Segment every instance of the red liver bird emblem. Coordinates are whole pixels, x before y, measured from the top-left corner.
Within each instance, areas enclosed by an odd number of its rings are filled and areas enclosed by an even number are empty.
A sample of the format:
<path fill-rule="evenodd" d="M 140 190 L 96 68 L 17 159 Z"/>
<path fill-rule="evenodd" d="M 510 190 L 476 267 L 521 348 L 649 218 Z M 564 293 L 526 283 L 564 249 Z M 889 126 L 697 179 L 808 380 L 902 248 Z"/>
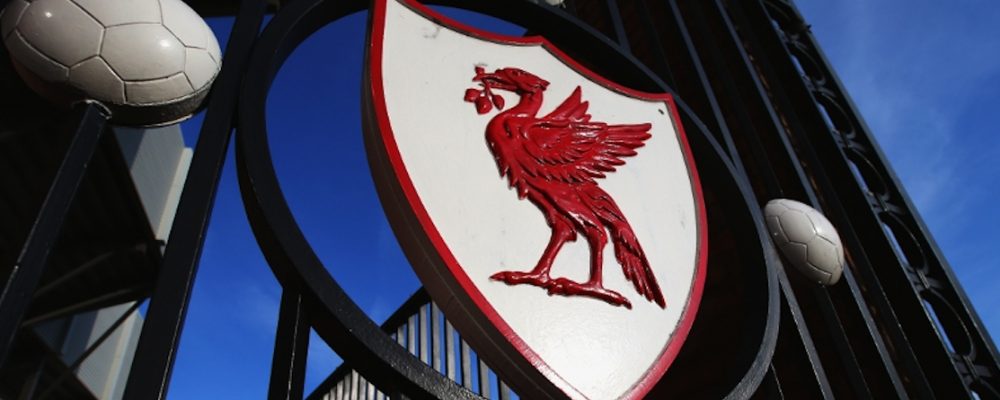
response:
<path fill-rule="evenodd" d="M 545 288 L 550 294 L 587 296 L 632 309 L 628 298 L 603 286 L 603 253 L 608 241 L 612 243 L 615 256 L 625 275 L 639 294 L 665 309 L 665 301 L 650 265 L 632 228 L 612 197 L 598 186 L 598 180 L 625 164 L 624 158 L 634 156 L 650 135 L 651 124 L 611 124 L 591 120 L 579 86 L 552 112 L 542 117 L 536 116 L 543 103 L 543 95 L 549 82 L 519 68 L 502 68 L 490 73 L 477 66 L 473 80 L 480 83 L 481 89 L 467 89 L 464 100 L 475 103 L 477 112 L 484 115 L 495 106 L 502 111 L 491 119 L 486 126 L 486 140 L 502 176 L 506 177 L 521 199 L 527 199 L 541 210 L 552 232 L 550 240 L 535 267 L 529 271 L 503 271 L 492 274 L 491 279 L 511 284 L 528 284 Z M 590 247 L 590 279 L 583 283 L 564 278 L 551 278 L 550 270 L 557 255 L 565 243 L 576 240 L 578 232 L 585 237 Z M 518 103 L 504 111 L 504 98 L 494 93 L 495 89 L 510 91 L 519 97 Z"/>
<path fill-rule="evenodd" d="M 365 144 L 372 173 L 387 218 L 416 275 L 458 331 L 525 398 L 637 399 L 646 397 L 679 355 L 697 316 L 706 277 L 708 248 L 707 221 L 698 174 L 675 102 L 668 93 L 644 93 L 618 84 L 577 63 L 541 36 L 501 36 L 458 23 L 415 0 L 372 0 L 364 95 Z"/>

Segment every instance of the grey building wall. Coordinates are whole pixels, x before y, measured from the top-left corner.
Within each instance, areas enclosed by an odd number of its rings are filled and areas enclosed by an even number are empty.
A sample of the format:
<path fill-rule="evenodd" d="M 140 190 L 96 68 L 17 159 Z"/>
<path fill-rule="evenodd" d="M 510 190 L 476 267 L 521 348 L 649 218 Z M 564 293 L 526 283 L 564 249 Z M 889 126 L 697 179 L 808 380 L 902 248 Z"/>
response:
<path fill-rule="evenodd" d="M 116 128 L 116 135 L 127 163 L 153 230 L 159 239 L 166 240 L 172 223 L 176 208 L 193 152 L 190 148 L 185 147 L 179 124 L 154 129 Z"/>
<path fill-rule="evenodd" d="M 151 227 L 157 238 L 166 242 L 190 162 L 193 150 L 186 148 L 178 125 L 152 129 L 115 128 L 115 132 Z M 76 370 L 77 378 L 99 399 L 121 399 L 143 322 L 142 315 L 134 311 L 109 337 L 94 350 Z M 98 310 L 78 314 L 70 317 L 41 324 L 35 330 L 68 366 L 80 358 L 134 303 L 125 303 Z"/>

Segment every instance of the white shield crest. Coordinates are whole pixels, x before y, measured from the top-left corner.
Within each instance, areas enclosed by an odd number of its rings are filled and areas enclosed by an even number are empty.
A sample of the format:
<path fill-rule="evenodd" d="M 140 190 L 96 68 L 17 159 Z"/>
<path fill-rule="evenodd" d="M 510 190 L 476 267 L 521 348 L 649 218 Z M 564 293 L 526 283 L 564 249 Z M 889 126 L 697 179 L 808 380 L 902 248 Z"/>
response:
<path fill-rule="evenodd" d="M 542 38 L 499 37 L 455 22 L 411 0 L 379 0 L 373 10 L 365 89 L 366 137 L 370 162 L 385 210 L 417 274 L 434 299 L 471 344 L 523 395 L 600 399 L 642 397 L 667 370 L 682 345 L 697 313 L 705 274 L 707 250 L 706 220 L 698 176 L 673 102 L 669 95 L 641 93 L 616 85 L 575 63 Z"/>

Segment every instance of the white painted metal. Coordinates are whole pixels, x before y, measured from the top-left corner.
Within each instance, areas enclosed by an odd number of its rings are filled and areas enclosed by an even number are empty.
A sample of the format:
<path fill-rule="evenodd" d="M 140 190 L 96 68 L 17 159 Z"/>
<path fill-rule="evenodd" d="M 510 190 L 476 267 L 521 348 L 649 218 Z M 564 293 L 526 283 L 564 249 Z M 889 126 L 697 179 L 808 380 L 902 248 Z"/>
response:
<path fill-rule="evenodd" d="M 502 400 L 510 400 L 511 396 L 511 391 L 509 387 L 506 383 L 505 383 L 501 381 L 499 382 L 500 392 L 499 399 Z"/>
<path fill-rule="evenodd" d="M 479 394 L 486 398 L 491 398 L 490 381 L 490 372 L 489 368 L 481 357 L 478 357 L 479 387 Z"/>
<path fill-rule="evenodd" d="M 432 313 L 431 317 L 432 323 L 432 331 L 431 335 L 432 349 L 432 366 L 436 371 L 441 372 L 441 353 L 440 349 L 441 345 L 441 325 L 442 313 L 437 304 L 432 302 Z"/>
<path fill-rule="evenodd" d="M 358 400 L 359 376 L 359 374 L 355 371 L 351 371 L 350 388 L 350 400 Z"/>
<path fill-rule="evenodd" d="M 409 317 L 408 322 L 406 326 L 407 332 L 407 344 L 406 346 L 410 353 L 417 356 L 416 338 L 417 330 L 416 322 L 418 317 L 414 315 Z"/>
<path fill-rule="evenodd" d="M 823 285 L 831 285 L 838 282 L 843 271 L 845 260 L 843 245 L 837 231 L 830 221 L 819 211 L 806 204 L 788 199 L 774 199 L 767 203 L 764 210 L 765 216 L 773 241 L 792 265 L 810 279 Z"/>
<path fill-rule="evenodd" d="M 386 108 L 394 139 L 419 200 L 445 243 L 476 289 L 503 320 L 548 368 L 588 398 L 617 398 L 631 389 L 656 363 L 682 318 L 691 292 L 698 259 L 699 236 L 695 194 L 670 110 L 664 102 L 631 98 L 581 75 L 540 46 L 492 43 L 451 30 L 394 1 L 389 1 L 382 67 Z M 625 278 L 610 247 L 605 251 L 605 285 L 631 299 L 634 308 L 630 310 L 587 298 L 552 296 L 534 286 L 510 286 L 489 279 L 490 275 L 504 269 L 526 270 L 534 266 L 551 233 L 538 208 L 517 196 L 497 174 L 497 166 L 484 140 L 485 126 L 493 114 L 478 116 L 472 104 L 462 100 L 477 65 L 489 71 L 503 67 L 518 67 L 550 81 L 541 115 L 551 111 L 579 85 L 594 120 L 615 123 L 653 123 L 652 136 L 625 165 L 600 183 L 622 209 L 643 245 L 667 302 L 666 310 L 640 297 Z M 556 260 L 552 275 L 584 282 L 588 277 L 589 249 L 585 240 L 567 244 Z M 416 265 L 422 278 L 432 279 L 442 265 Z M 453 377 L 453 348 L 448 348 L 448 377 Z M 518 100 L 509 93 L 497 90 L 511 106 Z"/>
<path fill-rule="evenodd" d="M 461 340 L 461 382 L 464 387 L 470 388 L 472 384 L 471 369 L 471 354 L 469 345 L 464 341 L 466 340 Z"/>
<path fill-rule="evenodd" d="M 446 334 L 445 338 L 446 348 L 446 361 L 447 371 L 446 375 L 449 379 L 454 380 L 456 379 L 456 370 L 455 347 L 455 330 L 452 324 L 446 320 Z"/>
<path fill-rule="evenodd" d="M 459 334 L 445 319 L 434 302 L 420 308 L 432 313 L 430 319 L 446 325 L 445 335 L 441 335 L 442 328 L 419 329 L 416 340 L 419 344 L 426 341 L 439 344 L 437 349 L 431 351 L 433 357 L 423 361 L 430 365 L 436 361 L 439 366 L 434 369 L 447 376 L 447 367 L 451 365 L 451 370 L 456 372 L 450 378 L 468 389 L 477 391 L 482 397 L 491 398 L 492 393 L 490 379 L 496 379 L 483 359 L 461 338 Z M 350 399 L 354 391 L 351 386 L 354 379 L 358 377 L 360 389 L 358 398 L 383 400 L 389 398 L 376 387 L 354 371 L 350 371 L 343 379 L 332 387 L 328 395 L 335 399 Z M 442 356 L 448 359 L 447 348 L 453 349 L 450 354 L 451 363 L 446 365 L 446 370 L 441 370 Z M 450 335 L 453 339 L 446 345 L 446 355 L 441 354 L 440 343 L 447 340 Z M 397 330 L 396 338 L 403 337 L 408 330 L 405 325 Z M 460 353 L 456 354 L 455 347 L 460 348 Z M 418 314 L 411 317 L 419 319 Z"/>
<path fill-rule="evenodd" d="M 428 347 L 429 343 L 428 330 L 428 305 L 420 306 L 419 313 L 419 334 L 418 340 L 420 351 L 420 358 L 425 364 L 429 362 L 429 351 Z"/>

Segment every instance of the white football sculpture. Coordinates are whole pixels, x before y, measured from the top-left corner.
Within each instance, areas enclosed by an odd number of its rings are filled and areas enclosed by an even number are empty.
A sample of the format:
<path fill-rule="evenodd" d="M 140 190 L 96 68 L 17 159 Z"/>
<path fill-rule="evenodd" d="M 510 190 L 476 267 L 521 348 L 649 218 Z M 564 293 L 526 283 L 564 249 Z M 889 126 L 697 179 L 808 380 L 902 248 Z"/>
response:
<path fill-rule="evenodd" d="M 844 252 L 841 240 L 836 230 L 827 218 L 814 208 L 800 202 L 788 199 L 774 199 L 767 203 L 764 210 L 767 225 L 772 236 L 773 241 L 781 251 L 787 260 L 810 279 L 827 286 L 834 284 L 840 279 L 844 266 Z"/>
<path fill-rule="evenodd" d="M 60 105 L 83 99 L 98 100 L 110 109 L 114 122 L 138 125 L 162 125 L 186 118 L 200 106 L 221 66 L 221 54 L 216 37 L 201 17 L 180 0 L 11 0 L 2 12 L 0 30 L 15 67 L 32 89 Z"/>

